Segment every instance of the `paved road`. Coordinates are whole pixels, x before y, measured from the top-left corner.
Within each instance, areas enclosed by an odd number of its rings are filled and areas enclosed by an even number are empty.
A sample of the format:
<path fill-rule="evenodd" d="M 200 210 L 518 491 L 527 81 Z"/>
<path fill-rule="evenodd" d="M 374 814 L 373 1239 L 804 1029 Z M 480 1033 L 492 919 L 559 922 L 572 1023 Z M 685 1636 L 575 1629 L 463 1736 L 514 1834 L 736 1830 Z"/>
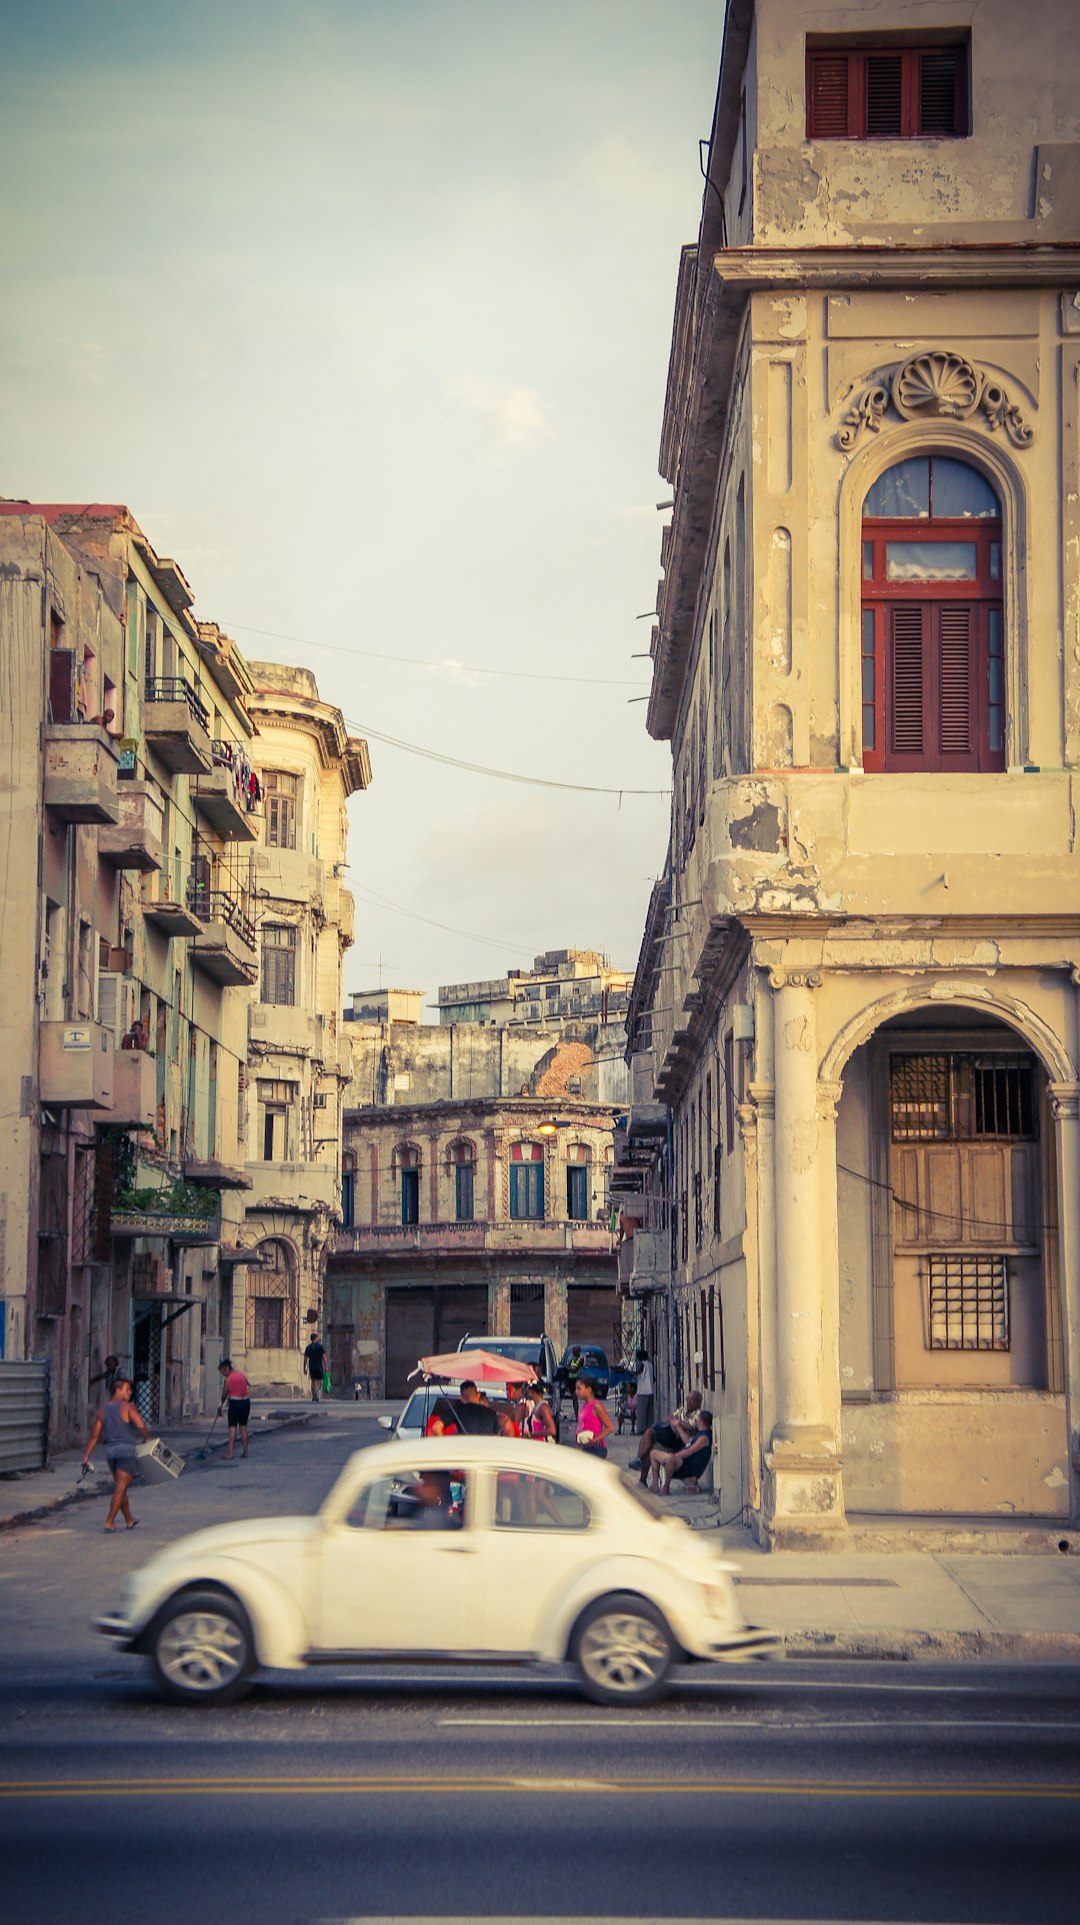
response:
<path fill-rule="evenodd" d="M 176 1530 L 255 1512 L 310 1509 L 351 1447 L 375 1434 L 362 1417 L 336 1412 L 303 1433 L 262 1440 L 248 1462 L 189 1470 L 176 1488 L 142 1491 L 140 1531 L 113 1540 L 100 1534 L 104 1503 L 83 1504 L 3 1539 L 0 1560 L 3 1913 L 7 1925 L 95 1925 L 117 1906 L 154 1925 L 287 1922 L 384 1916 L 666 1919 L 856 1919 L 1076 1925 L 1080 1902 L 1080 1680 L 1072 1669 L 801 1663 L 692 1671 L 664 1708 L 621 1716 L 581 1704 L 567 1678 L 538 1682 L 507 1671 L 476 1678 L 396 1671 L 279 1678 L 233 1709 L 208 1715 L 161 1706 L 139 1664 L 114 1653 L 89 1630 L 89 1618 L 112 1598 L 119 1573 Z"/>

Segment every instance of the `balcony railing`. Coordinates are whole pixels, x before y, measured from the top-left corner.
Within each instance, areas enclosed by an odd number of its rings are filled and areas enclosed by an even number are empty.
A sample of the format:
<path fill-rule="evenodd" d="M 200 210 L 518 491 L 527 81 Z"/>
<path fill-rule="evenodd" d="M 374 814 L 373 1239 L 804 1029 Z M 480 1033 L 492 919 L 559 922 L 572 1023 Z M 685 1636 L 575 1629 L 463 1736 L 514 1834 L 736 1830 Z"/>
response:
<path fill-rule="evenodd" d="M 147 702 L 185 702 L 193 719 L 198 722 L 203 729 L 208 731 L 210 720 L 209 713 L 184 677 L 180 677 L 166 678 L 148 678 L 145 685 L 145 698 Z"/>
<path fill-rule="evenodd" d="M 247 756 L 240 747 L 225 739 L 215 739 L 212 743 L 212 755 L 215 766 L 223 768 L 235 777 L 238 803 L 249 813 L 258 812 L 262 799 L 262 785 L 259 776 L 252 768 Z"/>
<path fill-rule="evenodd" d="M 220 923 L 230 928 L 250 948 L 255 948 L 255 931 L 253 919 L 246 914 L 235 899 L 225 891 L 205 885 L 193 877 L 188 883 L 187 904 L 190 911 L 204 923 Z"/>

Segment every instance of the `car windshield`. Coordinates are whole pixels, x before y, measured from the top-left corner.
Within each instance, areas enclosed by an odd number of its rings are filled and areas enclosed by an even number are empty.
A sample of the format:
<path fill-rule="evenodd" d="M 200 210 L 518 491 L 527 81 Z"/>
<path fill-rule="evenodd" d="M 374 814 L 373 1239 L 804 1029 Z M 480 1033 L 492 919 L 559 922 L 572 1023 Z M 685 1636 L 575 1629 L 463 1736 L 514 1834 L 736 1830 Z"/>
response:
<path fill-rule="evenodd" d="M 466 1338 L 461 1346 L 462 1350 L 484 1349 L 494 1354 L 523 1363 L 536 1363 L 540 1355 L 540 1343 L 538 1339 Z"/>
<path fill-rule="evenodd" d="M 437 1391 L 425 1388 L 414 1391 L 403 1411 L 399 1422 L 408 1427 L 420 1427 L 426 1420 Z"/>

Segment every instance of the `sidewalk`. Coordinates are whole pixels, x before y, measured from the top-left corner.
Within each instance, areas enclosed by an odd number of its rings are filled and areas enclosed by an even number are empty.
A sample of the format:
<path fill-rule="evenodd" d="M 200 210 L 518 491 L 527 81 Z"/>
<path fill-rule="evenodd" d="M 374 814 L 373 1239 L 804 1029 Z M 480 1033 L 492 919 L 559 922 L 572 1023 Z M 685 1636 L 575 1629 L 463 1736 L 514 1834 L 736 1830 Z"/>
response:
<path fill-rule="evenodd" d="M 780 1632 L 788 1656 L 960 1661 L 1080 1663 L 1080 1541 L 1076 1532 L 968 1526 L 953 1520 L 941 1527 L 926 1519 L 919 1528 L 866 1524 L 851 1531 L 844 1548 L 826 1552 L 767 1552 L 743 1525 L 729 1525 L 718 1535 L 725 1555 L 737 1566 L 736 1580 L 747 1620 Z M 81 1449 L 56 1454 L 48 1469 L 0 1481 L 0 1531 L 40 1519 L 70 1504 L 105 1495 L 112 1486 L 99 1449 L 90 1475 L 80 1484 Z M 254 1437 L 310 1422 L 316 1411 L 308 1402 L 253 1400 L 251 1427 Z M 695 1528 L 716 1534 L 722 1515 L 715 1495 L 705 1493 L 676 1496 L 669 1507 Z M 192 1460 L 205 1447 L 212 1420 L 212 1415 L 160 1434 L 169 1447 Z M 335 1401 L 317 1407 L 322 1417 L 397 1415 L 399 1403 L 348 1404 Z M 637 1440 L 627 1434 L 612 1440 L 611 1460 L 629 1477 Z M 220 1421 L 211 1442 L 212 1456 L 226 1443 Z"/>
<path fill-rule="evenodd" d="M 737 1567 L 736 1583 L 747 1621 L 779 1631 L 787 1656 L 961 1661 L 977 1659 L 1071 1664 L 1080 1662 L 1080 1539 L 1076 1532 L 1002 1527 L 984 1532 L 974 1519 L 966 1529 L 957 1519 L 941 1526 L 924 1519 L 917 1528 L 865 1523 L 851 1530 L 842 1550 L 813 1552 L 764 1550 L 743 1524 L 727 1525 L 720 1534 L 724 1553 Z M 715 1495 L 677 1495 L 669 1508 L 699 1530 L 716 1531 L 722 1515 Z M 637 1440 L 625 1434 L 612 1440 L 611 1459 L 624 1468 L 636 1455 Z"/>

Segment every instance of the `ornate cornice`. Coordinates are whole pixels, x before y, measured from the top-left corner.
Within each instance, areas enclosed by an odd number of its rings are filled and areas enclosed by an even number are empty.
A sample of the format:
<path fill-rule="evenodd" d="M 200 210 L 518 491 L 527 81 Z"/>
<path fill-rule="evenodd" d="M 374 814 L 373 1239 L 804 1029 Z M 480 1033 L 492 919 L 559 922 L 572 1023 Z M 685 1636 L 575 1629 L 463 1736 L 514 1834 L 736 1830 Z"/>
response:
<path fill-rule="evenodd" d="M 920 352 L 877 372 L 845 414 L 835 442 L 846 454 L 856 449 L 865 433 L 879 433 L 891 408 L 899 420 L 912 421 L 939 419 L 962 421 L 978 416 L 991 432 L 1002 430 L 1015 447 L 1027 448 L 1034 439 L 1034 430 L 999 379 L 952 349 L 933 349 Z"/>

